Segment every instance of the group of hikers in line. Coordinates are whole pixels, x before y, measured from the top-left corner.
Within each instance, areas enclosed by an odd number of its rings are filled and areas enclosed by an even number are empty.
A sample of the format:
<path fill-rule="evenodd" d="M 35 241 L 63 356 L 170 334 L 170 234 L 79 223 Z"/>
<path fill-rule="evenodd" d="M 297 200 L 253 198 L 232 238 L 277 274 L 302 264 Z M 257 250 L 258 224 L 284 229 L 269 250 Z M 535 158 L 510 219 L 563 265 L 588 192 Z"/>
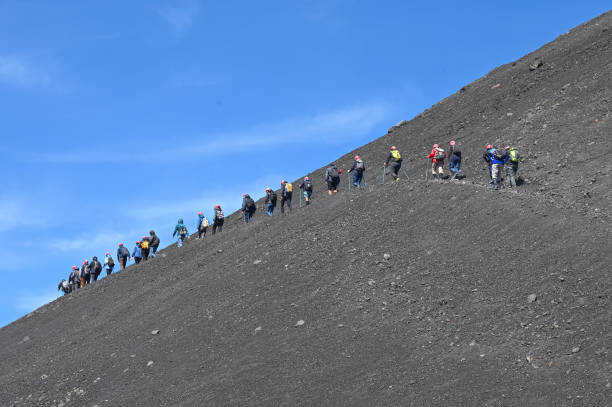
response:
<path fill-rule="evenodd" d="M 490 182 L 496 190 L 503 187 L 502 173 L 505 167 L 510 187 L 517 187 L 519 156 L 518 151 L 509 145 L 501 149 L 488 144 L 482 156 L 488 166 Z M 91 262 L 85 260 L 80 268 L 74 265 L 67 280 L 62 280 L 57 289 L 67 294 L 97 280 L 103 268 L 109 276 L 115 267 L 115 263 L 111 254 L 107 251 L 103 266 L 95 255 Z M 445 159 L 449 159 L 449 170 L 453 179 L 461 179 L 461 149 L 456 141 L 450 140 L 448 152 L 435 143 L 427 158 L 431 163 L 432 178 L 445 179 L 444 170 Z M 149 236 L 144 236 L 136 244 L 132 253 L 120 242 L 116 256 L 122 271 L 130 259 L 134 259 L 136 264 L 154 257 L 161 241 L 152 229 Z M 387 168 L 395 181 L 399 181 L 402 162 L 402 156 L 396 146 L 391 146 L 389 153 L 383 164 L 383 182 Z M 327 167 L 324 175 L 328 190 L 328 195 L 331 196 L 338 192 L 342 170 L 333 163 Z M 359 188 L 364 180 L 365 164 L 359 155 L 356 155 L 348 172 L 353 173 L 352 182 L 353 186 Z M 280 186 L 280 212 L 285 214 L 285 204 L 290 212 L 294 185 L 282 179 Z M 246 225 L 252 220 L 257 208 L 254 200 L 247 194 L 243 194 L 242 211 Z M 270 188 L 266 188 L 265 208 L 267 216 L 272 216 L 278 200 L 277 192 Z M 311 203 L 313 187 L 310 177 L 306 175 L 298 187 L 307 205 Z M 214 206 L 214 216 L 212 224 L 212 234 L 222 231 L 225 216 L 220 205 Z M 172 237 L 178 239 L 178 247 L 182 246 L 185 239 L 189 237 L 188 230 L 181 217 L 175 227 Z M 198 212 L 197 228 L 198 240 L 206 235 L 210 223 L 202 212 Z"/>

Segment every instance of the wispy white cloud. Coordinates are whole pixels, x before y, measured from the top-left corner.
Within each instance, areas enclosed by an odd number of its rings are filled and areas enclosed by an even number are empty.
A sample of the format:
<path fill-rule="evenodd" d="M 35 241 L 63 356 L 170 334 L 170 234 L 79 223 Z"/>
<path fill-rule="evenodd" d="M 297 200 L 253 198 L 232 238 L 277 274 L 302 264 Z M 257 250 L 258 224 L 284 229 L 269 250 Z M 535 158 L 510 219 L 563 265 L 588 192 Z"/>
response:
<path fill-rule="evenodd" d="M 67 238 L 57 238 L 50 241 L 48 245 L 51 249 L 63 252 L 77 251 L 90 248 L 103 247 L 111 248 L 116 246 L 118 242 L 126 238 L 131 234 L 122 232 L 104 232 L 92 235 L 84 235 Z"/>
<path fill-rule="evenodd" d="M 0 83 L 12 86 L 29 88 L 38 87 L 48 88 L 52 85 L 52 81 L 50 75 L 39 67 L 35 65 L 26 58 L 13 55 L 0 55 Z"/>
<path fill-rule="evenodd" d="M 207 141 L 199 143 L 192 141 L 185 145 L 168 148 L 160 148 L 154 151 L 143 151 L 140 147 L 134 151 L 94 157 L 79 151 L 33 154 L 29 156 L 20 153 L 20 159 L 24 158 L 29 161 L 64 164 L 91 163 L 170 161 L 180 155 L 184 160 L 195 159 L 215 154 L 220 150 L 249 151 L 266 149 L 279 144 L 288 145 L 298 145 L 315 142 L 330 145 L 352 138 L 357 138 L 368 134 L 381 122 L 390 120 L 394 110 L 391 105 L 383 102 L 372 102 L 365 104 L 342 108 L 334 111 L 310 115 L 311 116 L 290 118 L 271 123 L 264 123 L 245 130 L 205 136 L 197 139 L 205 138 Z"/>
<path fill-rule="evenodd" d="M 200 12 L 200 3 L 196 0 L 175 0 L 166 2 L 155 9 L 157 13 L 176 33 L 180 34 L 190 29 L 193 25 Z"/>
<path fill-rule="evenodd" d="M 5 197 L 0 197 L 0 231 L 4 231 L 16 229 L 23 227 L 32 227 L 45 228 L 51 226 L 51 222 L 36 209 L 21 199 Z"/>
<path fill-rule="evenodd" d="M 33 311 L 42 306 L 56 299 L 57 297 L 57 291 L 48 290 L 43 292 L 33 293 L 28 293 L 23 295 L 18 298 L 16 304 L 13 306 L 17 309 L 21 311 L 29 312 Z"/>

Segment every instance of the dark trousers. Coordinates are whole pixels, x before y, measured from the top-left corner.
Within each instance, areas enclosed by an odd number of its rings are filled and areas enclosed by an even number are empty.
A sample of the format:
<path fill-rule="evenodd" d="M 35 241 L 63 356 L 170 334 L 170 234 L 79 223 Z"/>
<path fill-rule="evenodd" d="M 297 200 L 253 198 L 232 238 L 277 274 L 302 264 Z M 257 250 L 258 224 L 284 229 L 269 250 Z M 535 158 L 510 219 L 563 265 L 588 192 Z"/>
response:
<path fill-rule="evenodd" d="M 202 234 L 203 235 L 205 236 L 207 231 L 207 227 L 202 227 L 198 229 L 198 238 L 202 238 Z"/>
<path fill-rule="evenodd" d="M 83 285 L 86 285 L 90 283 L 91 279 L 91 275 L 90 273 L 86 273 L 82 278 L 82 281 Z"/>
<path fill-rule="evenodd" d="M 127 261 L 127 257 L 120 257 L 119 260 L 121 268 L 121 270 L 125 269 Z"/>
<path fill-rule="evenodd" d="M 244 215 L 244 219 L 245 223 L 250 223 L 248 222 L 252 219 L 254 212 L 254 211 L 246 209 L 245 208 Z"/>
<path fill-rule="evenodd" d="M 284 205 L 287 204 L 287 206 L 291 212 L 291 201 L 292 195 L 286 195 L 288 196 L 281 197 L 281 213 L 284 213 Z"/>
<path fill-rule="evenodd" d="M 212 232 L 213 236 L 215 234 L 218 229 L 218 232 L 222 232 L 223 225 L 224 221 L 224 219 L 215 219 L 213 223 Z"/>
<path fill-rule="evenodd" d="M 108 268 L 106 270 L 106 275 L 108 276 L 112 273 L 113 269 L 112 267 Z"/>
<path fill-rule="evenodd" d="M 72 282 L 74 283 L 71 283 L 71 291 L 76 291 L 76 289 L 80 288 L 80 283 L 76 282 L 77 283 Z"/>
<path fill-rule="evenodd" d="M 140 262 L 142 259 L 138 257 L 135 257 L 134 260 L 136 264 L 140 263 Z"/>
<path fill-rule="evenodd" d="M 401 168 L 401 161 L 396 162 L 394 161 L 393 161 L 389 164 L 390 168 L 390 172 L 392 176 L 396 181 L 399 176 L 399 172 Z"/>
<path fill-rule="evenodd" d="M 146 248 L 148 249 L 141 249 L 142 258 L 143 260 L 147 260 L 149 256 L 149 250 L 151 249 Z"/>
<path fill-rule="evenodd" d="M 93 281 L 97 281 L 99 274 L 92 274 L 91 276 Z"/>

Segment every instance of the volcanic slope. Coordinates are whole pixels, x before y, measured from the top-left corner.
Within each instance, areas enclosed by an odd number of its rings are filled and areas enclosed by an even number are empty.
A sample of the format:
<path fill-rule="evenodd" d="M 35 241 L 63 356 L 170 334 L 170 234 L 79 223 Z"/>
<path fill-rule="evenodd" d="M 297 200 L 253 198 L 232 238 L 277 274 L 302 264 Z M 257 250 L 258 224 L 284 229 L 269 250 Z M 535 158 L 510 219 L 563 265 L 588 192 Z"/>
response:
<path fill-rule="evenodd" d="M 605 158 L 610 152 L 612 60 L 611 37 L 612 13 L 606 13 L 514 63 L 499 68 L 377 140 L 338 160 L 345 169 L 358 151 L 369 166 L 366 188 L 347 190 L 345 177 L 338 196 L 326 197 L 320 169 L 314 172 L 316 194 L 312 205 L 267 219 L 259 210 L 254 224 L 242 225 L 238 213 L 228 217 L 224 233 L 164 249 L 156 259 L 120 272 L 44 307 L 0 330 L 0 405 L 70 406 L 235 405 L 577 405 L 606 406 L 612 401 L 610 277 L 610 166 Z M 520 190 L 491 191 L 480 155 L 487 142 L 516 145 L 525 160 L 521 170 L 527 180 Z M 440 183 L 424 181 L 426 149 L 433 143 L 456 139 L 463 146 L 466 181 Z M 408 179 L 381 185 L 378 171 L 391 143 L 402 150 Z"/>

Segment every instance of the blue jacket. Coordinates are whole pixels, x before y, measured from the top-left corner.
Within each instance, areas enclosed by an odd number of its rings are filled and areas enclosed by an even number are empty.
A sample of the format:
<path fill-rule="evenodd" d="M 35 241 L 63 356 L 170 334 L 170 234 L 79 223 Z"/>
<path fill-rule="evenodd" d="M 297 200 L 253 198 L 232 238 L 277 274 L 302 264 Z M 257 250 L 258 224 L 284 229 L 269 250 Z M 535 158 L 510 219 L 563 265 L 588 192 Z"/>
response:
<path fill-rule="evenodd" d="M 508 155 L 504 153 L 504 155 L 500 157 L 494 153 L 496 151 L 494 150 L 493 150 L 489 152 L 491 160 L 490 159 L 491 164 L 495 164 L 504 165 L 508 160 Z"/>
<path fill-rule="evenodd" d="M 198 222 L 195 229 L 198 230 L 199 230 L 202 223 L 202 221 L 205 217 L 205 214 L 204 216 L 203 214 L 198 216 Z"/>
<path fill-rule="evenodd" d="M 133 251 L 132 256 L 134 258 L 142 258 L 142 250 L 140 246 L 136 245 Z"/>
<path fill-rule="evenodd" d="M 173 236 L 173 238 L 177 235 L 181 236 L 180 235 L 180 231 L 181 233 L 182 228 L 185 228 L 186 234 L 186 236 L 189 235 L 189 234 L 185 225 L 183 224 L 185 223 L 178 223 L 176 226 L 172 236 Z"/>

